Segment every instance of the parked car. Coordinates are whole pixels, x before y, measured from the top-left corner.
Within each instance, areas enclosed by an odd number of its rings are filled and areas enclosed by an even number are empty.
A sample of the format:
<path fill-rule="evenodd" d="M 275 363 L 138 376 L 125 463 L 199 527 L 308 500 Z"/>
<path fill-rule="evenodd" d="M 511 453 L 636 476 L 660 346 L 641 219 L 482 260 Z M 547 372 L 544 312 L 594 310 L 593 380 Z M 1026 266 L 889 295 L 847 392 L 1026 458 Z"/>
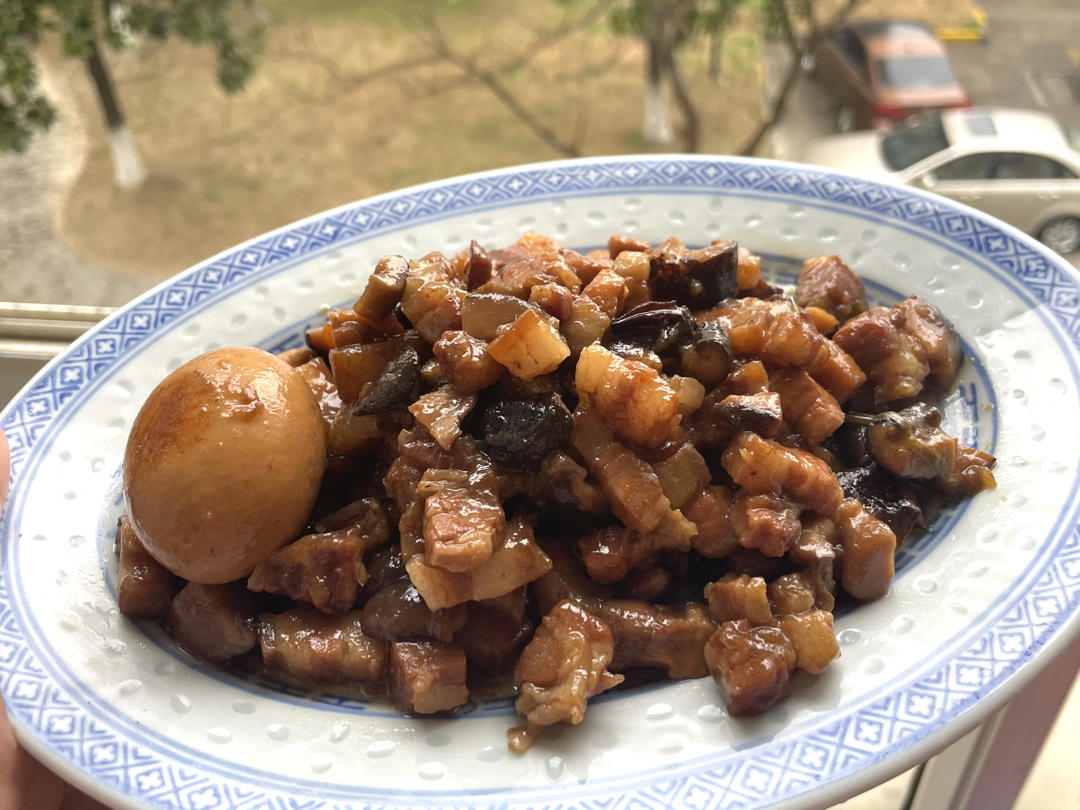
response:
<path fill-rule="evenodd" d="M 970 109 L 928 114 L 914 118 L 883 132 L 864 132 L 826 137 L 810 143 L 803 156 L 804 162 L 844 169 L 928 189 L 982 210 L 1033 235 L 1058 252 L 1069 253 L 1080 249 L 1080 156 L 1075 141 L 1053 116 L 1033 111 L 1006 109 Z"/>
<path fill-rule="evenodd" d="M 955 77 L 943 43 L 925 26 L 916 22 L 893 20 L 863 20 L 848 24 L 816 44 L 810 64 L 815 76 L 835 100 L 836 126 L 840 132 L 885 126 L 922 111 L 971 106 L 968 94 Z"/>

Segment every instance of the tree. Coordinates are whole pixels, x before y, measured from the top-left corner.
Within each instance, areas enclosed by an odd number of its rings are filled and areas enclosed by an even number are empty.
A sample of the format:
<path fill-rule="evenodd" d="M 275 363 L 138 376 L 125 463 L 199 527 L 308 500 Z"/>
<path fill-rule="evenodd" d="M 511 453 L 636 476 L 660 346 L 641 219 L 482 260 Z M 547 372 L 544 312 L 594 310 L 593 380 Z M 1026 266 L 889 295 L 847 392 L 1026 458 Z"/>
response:
<path fill-rule="evenodd" d="M 34 132 L 50 127 L 57 113 L 38 88 L 38 71 L 33 52 L 48 32 L 58 33 L 63 55 L 81 60 L 95 88 L 108 132 L 116 185 L 127 189 L 141 184 L 146 175 L 127 126 L 105 56 L 106 47 L 119 51 L 140 36 L 159 41 L 171 36 L 214 48 L 217 54 L 217 79 L 228 93 L 240 90 L 253 72 L 255 56 L 261 41 L 261 25 L 254 15 L 245 23 L 239 22 L 245 11 L 238 0 L 0 0 L 0 151 L 25 151 Z"/>

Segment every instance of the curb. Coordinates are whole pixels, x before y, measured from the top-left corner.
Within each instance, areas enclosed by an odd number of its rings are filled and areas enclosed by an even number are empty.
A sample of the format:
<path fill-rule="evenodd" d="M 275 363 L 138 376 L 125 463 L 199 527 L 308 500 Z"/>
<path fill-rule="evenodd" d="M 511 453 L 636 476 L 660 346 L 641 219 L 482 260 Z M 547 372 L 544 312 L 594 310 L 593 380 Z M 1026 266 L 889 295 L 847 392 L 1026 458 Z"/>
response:
<path fill-rule="evenodd" d="M 963 42 L 978 42 L 984 40 L 987 34 L 987 16 L 985 10 L 977 4 L 972 4 L 970 19 L 966 23 L 956 26 L 941 26 L 934 29 L 935 36 L 944 41 Z"/>

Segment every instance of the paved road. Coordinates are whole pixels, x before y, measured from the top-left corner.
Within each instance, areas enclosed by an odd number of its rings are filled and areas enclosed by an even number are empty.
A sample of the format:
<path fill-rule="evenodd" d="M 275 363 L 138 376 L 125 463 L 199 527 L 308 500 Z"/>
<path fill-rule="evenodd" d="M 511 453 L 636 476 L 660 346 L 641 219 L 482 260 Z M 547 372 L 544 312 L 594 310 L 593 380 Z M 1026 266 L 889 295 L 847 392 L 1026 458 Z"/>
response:
<path fill-rule="evenodd" d="M 1054 114 L 1065 123 L 1080 130 L 1080 2 L 1076 0 L 980 0 L 988 16 L 988 35 L 982 43 L 956 42 L 948 46 L 955 71 L 977 105 L 1019 107 L 1043 110 Z M 795 88 L 782 121 L 775 130 L 771 144 L 773 156 L 781 159 L 798 160 L 810 139 L 833 133 L 834 113 L 832 103 L 818 84 L 803 76 Z M 785 67 L 784 53 L 771 46 L 767 52 L 769 81 L 774 86 Z M 1080 269 L 1080 252 L 1067 257 Z"/>

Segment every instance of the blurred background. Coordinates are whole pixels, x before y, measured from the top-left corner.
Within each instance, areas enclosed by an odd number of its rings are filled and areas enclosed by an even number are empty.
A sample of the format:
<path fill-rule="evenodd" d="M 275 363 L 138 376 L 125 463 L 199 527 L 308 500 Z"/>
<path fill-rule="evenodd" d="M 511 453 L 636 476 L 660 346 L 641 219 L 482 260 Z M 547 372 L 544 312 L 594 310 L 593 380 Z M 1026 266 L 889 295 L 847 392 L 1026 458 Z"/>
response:
<path fill-rule="evenodd" d="M 51 356 L 112 309 L 171 275 L 238 242 L 324 209 L 384 191 L 467 172 L 564 157 L 650 152 L 697 152 L 753 155 L 834 165 L 937 191 L 1001 216 L 1080 264 L 1080 5 L 1074 0 L 684 0 L 355 0 L 0 0 L 0 408 Z M 1080 710 L 1074 693 L 1017 807 L 1080 807 L 1080 783 L 1070 764 Z M 851 807 L 897 807 L 912 780 L 908 774 L 852 802 Z"/>

